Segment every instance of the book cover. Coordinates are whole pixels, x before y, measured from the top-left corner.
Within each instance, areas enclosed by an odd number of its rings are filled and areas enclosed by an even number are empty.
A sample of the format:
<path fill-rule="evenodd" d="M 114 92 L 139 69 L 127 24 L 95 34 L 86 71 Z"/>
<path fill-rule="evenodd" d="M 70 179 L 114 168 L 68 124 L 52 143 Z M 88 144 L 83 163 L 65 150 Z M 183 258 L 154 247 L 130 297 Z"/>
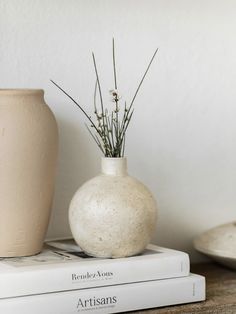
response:
<path fill-rule="evenodd" d="M 189 259 L 188 254 L 178 251 L 164 248 L 153 245 L 149 245 L 141 255 L 132 257 L 116 259 L 101 259 L 88 256 L 77 246 L 73 240 L 49 241 L 41 254 L 29 257 L 9 258 L 0 258 L 0 298 L 12 297 L 52 292 L 103 286 L 168 278 L 180 277 L 189 275 Z"/>
<path fill-rule="evenodd" d="M 0 301 L 0 313 L 9 314 L 16 313 L 33 314 L 69 314 L 88 313 L 107 314 L 125 312 L 134 310 L 151 308 L 201 301 L 205 300 L 205 278 L 198 275 L 190 274 L 189 276 L 171 279 L 166 279 L 135 283 L 94 288 L 36 295 L 2 299 Z"/>

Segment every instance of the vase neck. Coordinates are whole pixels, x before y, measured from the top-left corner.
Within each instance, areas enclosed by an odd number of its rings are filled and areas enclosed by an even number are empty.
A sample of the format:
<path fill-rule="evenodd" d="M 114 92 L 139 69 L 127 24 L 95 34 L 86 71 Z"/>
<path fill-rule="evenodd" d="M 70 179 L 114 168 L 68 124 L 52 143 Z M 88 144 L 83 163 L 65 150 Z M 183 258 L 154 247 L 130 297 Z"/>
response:
<path fill-rule="evenodd" d="M 125 158 L 116 158 L 102 157 L 101 164 L 101 168 L 102 174 L 109 175 L 119 176 L 123 176 L 127 175 L 127 159 Z"/>

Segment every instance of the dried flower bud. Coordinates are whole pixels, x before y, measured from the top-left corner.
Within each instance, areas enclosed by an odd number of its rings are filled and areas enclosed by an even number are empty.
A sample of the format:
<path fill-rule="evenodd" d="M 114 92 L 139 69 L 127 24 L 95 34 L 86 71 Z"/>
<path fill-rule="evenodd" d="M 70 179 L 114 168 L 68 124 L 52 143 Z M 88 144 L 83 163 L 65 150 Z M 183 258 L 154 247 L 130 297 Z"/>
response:
<path fill-rule="evenodd" d="M 116 102 L 120 100 L 121 98 L 121 96 L 119 94 L 117 89 L 114 89 L 109 91 L 112 97 L 111 101 Z"/>

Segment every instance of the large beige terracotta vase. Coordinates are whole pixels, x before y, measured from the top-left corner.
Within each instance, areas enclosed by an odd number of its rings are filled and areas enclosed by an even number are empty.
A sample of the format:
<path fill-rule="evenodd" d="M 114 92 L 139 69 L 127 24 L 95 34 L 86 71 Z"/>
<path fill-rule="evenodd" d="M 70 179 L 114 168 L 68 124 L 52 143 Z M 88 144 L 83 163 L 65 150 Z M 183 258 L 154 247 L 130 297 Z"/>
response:
<path fill-rule="evenodd" d="M 0 204 L 0 257 L 24 256 L 33 255 L 41 251 L 49 221 L 54 187 L 54 182 L 58 145 L 58 133 L 56 121 L 52 112 L 44 101 L 44 90 L 16 89 L 1 89 L 0 94 Z"/>
<path fill-rule="evenodd" d="M 150 191 L 138 180 L 128 175 L 127 170 L 127 162 L 126 158 L 102 158 L 101 174 L 90 180 L 79 189 L 74 196 L 71 202 L 69 212 L 69 220 L 72 233 L 76 241 L 83 250 L 88 254 L 96 257 L 115 258 L 130 256 L 141 253 L 145 248 L 149 242 L 156 228 L 157 214 L 156 202 Z"/>

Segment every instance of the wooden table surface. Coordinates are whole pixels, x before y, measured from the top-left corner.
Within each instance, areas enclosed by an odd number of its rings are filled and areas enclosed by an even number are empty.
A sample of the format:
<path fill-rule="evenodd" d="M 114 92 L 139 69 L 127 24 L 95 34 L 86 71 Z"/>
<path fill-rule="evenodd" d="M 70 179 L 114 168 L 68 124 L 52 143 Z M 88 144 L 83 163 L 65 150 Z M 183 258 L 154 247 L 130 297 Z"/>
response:
<path fill-rule="evenodd" d="M 130 313 L 141 314 L 193 314 L 197 313 L 206 314 L 236 314 L 236 271 L 234 271 L 214 263 L 199 263 L 201 264 L 191 265 L 191 272 L 203 275 L 206 277 L 207 295 L 207 300 L 203 302 L 194 303 L 183 305 L 173 306 L 147 310 L 130 312 Z"/>

